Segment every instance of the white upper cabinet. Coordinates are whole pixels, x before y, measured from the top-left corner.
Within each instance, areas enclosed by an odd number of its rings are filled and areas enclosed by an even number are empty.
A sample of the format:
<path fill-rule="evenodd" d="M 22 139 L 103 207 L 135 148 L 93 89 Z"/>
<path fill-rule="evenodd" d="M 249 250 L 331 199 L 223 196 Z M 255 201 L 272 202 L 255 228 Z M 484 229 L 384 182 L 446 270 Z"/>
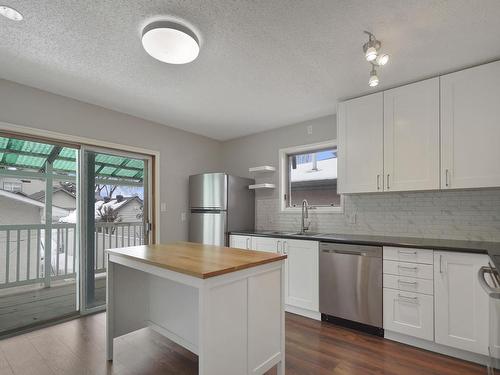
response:
<path fill-rule="evenodd" d="M 500 61 L 446 75 L 441 77 L 441 189 L 460 188 L 495 187 L 500 185 Z"/>
<path fill-rule="evenodd" d="M 351 193 L 374 192 L 383 191 L 383 92 L 370 95 L 340 103 L 338 109 L 338 183 L 340 193 Z"/>
<path fill-rule="evenodd" d="M 439 188 L 439 78 L 434 78 L 390 90 L 384 92 L 384 191 L 435 190 Z"/>
<path fill-rule="evenodd" d="M 441 344 L 481 354 L 488 355 L 488 296 L 482 289 L 478 280 L 479 267 L 488 265 L 488 256 L 483 254 L 471 254 L 434 251 L 435 313 L 435 342 Z"/>

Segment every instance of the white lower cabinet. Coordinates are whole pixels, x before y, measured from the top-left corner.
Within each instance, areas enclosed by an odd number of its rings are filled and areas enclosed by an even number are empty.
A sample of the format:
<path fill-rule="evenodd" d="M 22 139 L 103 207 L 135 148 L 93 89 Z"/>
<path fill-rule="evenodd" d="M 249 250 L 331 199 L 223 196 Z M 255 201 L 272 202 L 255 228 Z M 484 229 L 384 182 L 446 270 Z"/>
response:
<path fill-rule="evenodd" d="M 247 249 L 245 250 L 251 249 L 251 244 L 252 236 L 236 235 L 230 235 L 229 244 L 231 248 Z"/>
<path fill-rule="evenodd" d="M 384 288 L 383 294 L 384 318 L 384 329 L 400 333 L 427 340 L 432 341 L 434 337 L 434 309 L 433 296 L 419 293 L 413 293 L 394 289 Z"/>
<path fill-rule="evenodd" d="M 285 302 L 288 311 L 317 319 L 320 319 L 319 308 L 319 242 L 317 241 L 288 239 L 269 237 L 230 235 L 230 247 L 252 250 L 274 252 L 286 254 L 287 258 L 285 262 Z"/>
<path fill-rule="evenodd" d="M 282 251 L 283 240 L 278 238 L 266 237 L 259 237 L 253 236 L 251 242 L 251 250 L 270 252 L 281 253 Z"/>
<path fill-rule="evenodd" d="M 477 254 L 450 252 L 434 252 L 435 292 L 435 341 L 440 344 L 481 354 L 488 355 L 488 298 L 480 286 L 478 279 L 479 268 L 488 264 L 489 256 L 482 254 Z"/>
<path fill-rule="evenodd" d="M 479 268 L 488 264 L 489 257 L 485 254 L 480 254 L 419 249 L 388 248 L 384 248 L 383 302 L 384 314 L 384 329 L 387 331 L 429 341 L 429 344 L 421 344 L 423 348 L 461 357 L 467 351 L 471 355 L 488 355 L 488 327 L 489 323 L 487 294 L 482 290 L 478 280 Z M 471 360 L 477 360 L 472 357 L 467 357 Z"/>
<path fill-rule="evenodd" d="M 315 241 L 299 240 L 284 240 L 283 246 L 283 251 L 288 257 L 285 263 L 285 303 L 288 305 L 319 312 L 319 242 Z"/>
<path fill-rule="evenodd" d="M 434 341 L 434 314 L 433 259 L 432 250 L 392 247 L 384 247 L 383 254 L 383 287 L 383 321 L 384 329 L 390 331 L 430 341 Z"/>

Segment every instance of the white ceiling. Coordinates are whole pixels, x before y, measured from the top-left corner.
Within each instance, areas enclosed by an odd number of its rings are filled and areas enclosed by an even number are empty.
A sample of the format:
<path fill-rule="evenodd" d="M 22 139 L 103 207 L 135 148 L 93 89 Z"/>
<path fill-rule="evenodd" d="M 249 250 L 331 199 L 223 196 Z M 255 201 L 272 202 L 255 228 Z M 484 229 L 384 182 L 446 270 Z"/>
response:
<path fill-rule="evenodd" d="M 465 67 L 500 57 L 500 0 L 383 0 L 233 0 L 142 0 L 134 1 L 112 0 L 4 0 L 7 4 L 23 12 L 25 20 L 18 23 L 0 18 L 0 77 L 214 138 L 224 140 L 334 113 L 339 99 L 371 92 L 367 84 L 369 66 L 363 58 L 361 47 L 365 40 L 364 29 L 374 32 L 392 58 L 391 63 L 380 71 L 381 84 L 377 89 L 385 88 Z M 144 52 L 140 40 L 141 30 L 149 21 L 169 16 L 186 20 L 194 26 L 201 39 L 201 51 L 198 59 L 187 65 L 176 66 L 159 63 Z"/>

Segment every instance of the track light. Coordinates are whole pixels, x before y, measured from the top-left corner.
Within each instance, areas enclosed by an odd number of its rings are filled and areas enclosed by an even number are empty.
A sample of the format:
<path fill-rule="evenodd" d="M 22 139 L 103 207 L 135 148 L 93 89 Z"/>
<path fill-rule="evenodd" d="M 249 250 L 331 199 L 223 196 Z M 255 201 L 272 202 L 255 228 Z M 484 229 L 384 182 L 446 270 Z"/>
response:
<path fill-rule="evenodd" d="M 387 64 L 389 60 L 389 55 L 387 54 L 380 54 L 376 59 L 376 64 L 380 66 L 383 66 Z"/>
<path fill-rule="evenodd" d="M 369 85 L 370 87 L 374 87 L 378 85 L 379 83 L 379 79 L 377 75 L 377 73 L 374 66 L 373 67 L 371 73 L 370 71 Z"/>
<path fill-rule="evenodd" d="M 365 54 L 366 60 L 370 62 L 376 59 L 377 59 L 377 51 L 375 47 L 370 47 L 366 50 Z"/>
<path fill-rule="evenodd" d="M 384 53 L 380 53 L 381 43 L 373 34 L 365 30 L 364 33 L 368 34 L 369 40 L 363 46 L 363 50 L 365 55 L 365 59 L 371 64 L 372 68 L 370 74 L 369 83 L 368 81 L 370 87 L 376 87 L 379 83 L 379 79 L 375 68 L 386 65 L 389 61 L 389 55 Z"/>

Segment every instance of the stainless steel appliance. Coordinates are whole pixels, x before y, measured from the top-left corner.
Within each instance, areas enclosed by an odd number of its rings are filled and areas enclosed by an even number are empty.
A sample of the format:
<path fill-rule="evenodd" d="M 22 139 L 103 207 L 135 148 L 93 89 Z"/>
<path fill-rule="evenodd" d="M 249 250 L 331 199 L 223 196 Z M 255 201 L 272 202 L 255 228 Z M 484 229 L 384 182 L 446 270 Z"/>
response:
<path fill-rule="evenodd" d="M 254 230 L 255 205 L 254 192 L 247 187 L 255 182 L 251 179 L 232 176 L 225 173 L 206 173 L 189 176 L 190 220 L 189 241 L 194 242 L 224 246 L 228 246 L 228 231 Z"/>
<path fill-rule="evenodd" d="M 485 291 L 489 297 L 489 352 L 488 375 L 496 375 L 500 374 L 500 276 L 498 271 L 491 263 L 489 267 L 482 267 L 479 271 L 479 281 Z"/>
<path fill-rule="evenodd" d="M 319 283 L 319 307 L 322 314 L 322 319 L 342 323 L 373 333 L 381 335 L 383 324 L 382 247 L 373 246 L 344 244 L 320 242 L 319 269 L 320 278 Z"/>

